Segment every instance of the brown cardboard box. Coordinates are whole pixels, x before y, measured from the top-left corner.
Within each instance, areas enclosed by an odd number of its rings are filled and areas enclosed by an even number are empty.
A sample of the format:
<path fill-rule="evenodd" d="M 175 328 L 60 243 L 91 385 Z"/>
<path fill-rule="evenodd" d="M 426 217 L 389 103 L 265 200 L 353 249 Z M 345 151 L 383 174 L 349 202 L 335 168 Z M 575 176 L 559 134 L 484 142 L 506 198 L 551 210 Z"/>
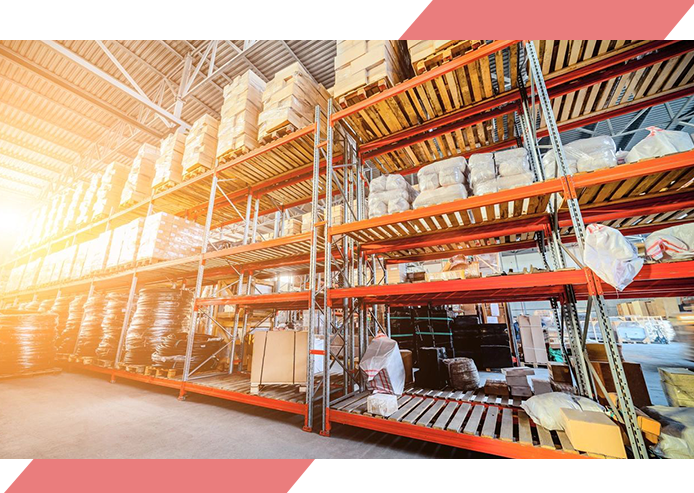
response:
<path fill-rule="evenodd" d="M 652 405 L 640 364 L 628 362 L 622 362 L 627 379 L 627 383 L 631 393 L 635 407 L 642 407 Z M 607 392 L 615 392 L 616 390 L 608 362 L 592 361 L 591 362 L 597 374 L 602 381 Z M 597 390 L 598 396 L 601 402 L 606 403 L 606 397 L 598 385 Z"/>
<path fill-rule="evenodd" d="M 511 391 L 511 395 L 514 397 L 532 397 L 533 393 L 531 388 L 528 386 L 512 386 L 510 387 Z"/>
<path fill-rule="evenodd" d="M 626 458 L 620 427 L 603 413 L 562 408 L 560 412 L 565 431 L 575 450 L 618 458 Z"/>
<path fill-rule="evenodd" d="M 591 361 L 608 361 L 606 350 L 603 343 L 586 343 L 586 348 L 588 356 Z M 618 348 L 621 360 L 623 359 L 622 352 L 622 345 L 618 343 Z"/>
<path fill-rule="evenodd" d="M 395 264 L 387 266 L 387 273 L 386 271 L 387 279 L 387 284 L 399 284 L 404 282 L 406 278 L 406 264 Z"/>
<path fill-rule="evenodd" d="M 510 395 L 510 390 L 505 380 L 497 379 L 488 379 L 485 381 L 484 390 L 485 394 L 489 395 L 493 395 L 507 397 Z"/>
<path fill-rule="evenodd" d="M 658 438 L 661 433 L 661 423 L 654 419 L 650 417 L 643 412 L 636 408 L 637 419 L 637 423 L 639 427 L 643 433 L 645 438 L 651 443 L 656 444 L 658 443 Z"/>
<path fill-rule="evenodd" d="M 572 384 L 572 380 L 571 373 L 570 369 L 568 365 L 563 363 L 549 362 L 548 367 L 550 374 L 551 380 L 558 383 Z"/>
<path fill-rule="evenodd" d="M 526 367 L 514 367 L 510 368 L 504 368 L 501 370 L 503 375 L 507 376 L 523 376 L 534 375 L 535 373 L 534 369 Z"/>
<path fill-rule="evenodd" d="M 413 358 L 412 351 L 403 349 L 401 349 L 400 353 L 403 363 L 405 370 L 405 384 L 414 382 L 413 375 Z"/>
<path fill-rule="evenodd" d="M 694 407 L 694 372 L 685 368 L 659 368 L 661 383 L 669 405 L 676 407 Z"/>
<path fill-rule="evenodd" d="M 533 392 L 535 395 L 539 395 L 547 393 L 551 393 L 553 390 L 550 381 L 545 379 L 537 379 L 533 378 L 532 381 Z"/>
<path fill-rule="evenodd" d="M 514 387 L 524 386 L 529 387 L 528 378 L 526 375 L 512 375 L 506 374 L 506 381 L 509 386 Z"/>
<path fill-rule="evenodd" d="M 251 392 L 257 392 L 259 385 L 272 384 L 298 384 L 305 385 L 306 381 L 307 344 L 308 331 L 256 331 L 254 335 L 252 364 L 251 365 Z"/>

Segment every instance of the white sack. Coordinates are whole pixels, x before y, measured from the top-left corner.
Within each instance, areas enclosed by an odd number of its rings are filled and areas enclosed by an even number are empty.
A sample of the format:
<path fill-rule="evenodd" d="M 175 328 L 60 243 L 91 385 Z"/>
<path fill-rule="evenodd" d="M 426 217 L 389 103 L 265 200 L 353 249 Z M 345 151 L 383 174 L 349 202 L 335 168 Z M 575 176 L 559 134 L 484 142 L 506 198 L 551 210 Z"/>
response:
<path fill-rule="evenodd" d="M 495 153 L 494 157 L 498 170 L 499 176 L 510 176 L 524 173 L 530 170 L 530 166 L 527 152 L 525 148 L 516 148 Z"/>
<path fill-rule="evenodd" d="M 420 190 L 423 191 L 432 190 L 436 189 L 440 187 L 439 176 L 437 173 L 429 173 L 422 175 L 418 176 Z"/>
<path fill-rule="evenodd" d="M 367 389 L 372 390 L 377 393 L 401 395 L 404 389 L 405 377 L 405 372 L 404 367 L 397 342 L 383 335 L 378 335 L 372 341 L 367 348 L 360 364 L 360 368 L 367 380 Z"/>
<path fill-rule="evenodd" d="M 552 392 L 534 396 L 521 403 L 521 407 L 530 417 L 535 423 L 549 430 L 560 431 L 564 429 L 560 409 L 565 408 L 586 411 L 604 412 L 604 408 L 600 405 L 589 399 L 560 392 Z"/>
<path fill-rule="evenodd" d="M 643 266 L 643 259 L 639 258 L 635 247 L 628 242 L 621 232 L 613 228 L 598 224 L 590 224 L 586 229 L 584 263 L 595 272 L 599 278 L 619 291 L 621 291 L 632 282 Z"/>
<path fill-rule="evenodd" d="M 617 165 L 616 146 L 613 139 L 608 136 L 599 136 L 590 138 L 576 140 L 564 146 L 564 153 L 567 165 L 570 174 L 574 174 L 578 172 L 586 172 L 609 167 L 613 167 Z M 545 178 L 555 178 L 557 167 L 554 151 L 550 150 L 543 156 L 542 160 L 545 173 Z"/>
<path fill-rule="evenodd" d="M 669 258 L 677 260 L 684 260 L 694 257 L 694 224 L 684 224 L 663 229 L 650 234 L 645 241 L 646 253 L 655 260 L 659 260 L 666 256 Z"/>
<path fill-rule="evenodd" d="M 496 184 L 499 190 L 511 189 L 532 184 L 534 181 L 534 174 L 530 172 L 523 172 L 525 173 L 508 176 L 501 176 L 496 180 Z"/>
<path fill-rule="evenodd" d="M 467 188 L 462 184 L 458 184 L 440 188 L 433 190 L 422 191 L 412 204 L 414 209 L 450 202 L 468 197 Z"/>
<path fill-rule="evenodd" d="M 662 427 L 661 432 L 656 450 L 663 456 L 670 459 L 694 459 L 694 408 L 685 407 L 649 406 L 644 409 L 647 414 L 661 423 Z"/>
<path fill-rule="evenodd" d="M 375 393 L 367 397 L 367 413 L 388 417 L 389 416 L 398 410 L 397 397 L 396 395 Z"/>
<path fill-rule="evenodd" d="M 471 156 L 468 164 L 470 181 L 473 186 L 479 183 L 486 182 L 496 179 L 496 167 L 493 154 L 491 153 L 481 153 L 479 154 L 475 154 Z"/>
<path fill-rule="evenodd" d="M 395 190 L 407 190 L 412 186 L 408 183 L 402 175 L 398 174 L 390 174 L 386 176 L 386 191 Z"/>
<path fill-rule="evenodd" d="M 369 197 L 368 202 L 368 214 L 369 218 L 373 218 L 381 216 L 388 214 L 388 203 L 381 200 L 374 199 Z"/>
<path fill-rule="evenodd" d="M 497 179 L 491 179 L 491 180 L 480 182 L 473 185 L 473 192 L 475 196 L 486 195 L 484 194 L 495 193 L 499 190 L 497 182 Z"/>
<path fill-rule="evenodd" d="M 382 175 L 376 178 L 375 178 L 369 183 L 369 187 L 370 193 L 377 193 L 386 191 L 387 179 L 387 175 Z"/>
<path fill-rule="evenodd" d="M 387 206 L 388 214 L 392 214 L 406 211 L 411 209 L 411 204 L 409 200 L 406 200 L 401 197 L 396 198 L 392 199 L 387 202 Z"/>
<path fill-rule="evenodd" d="M 645 129 L 650 130 L 650 134 L 632 148 L 626 158 L 626 163 L 632 163 L 640 160 L 658 157 L 694 149 L 694 143 L 690 135 L 684 132 L 663 130 L 657 127 L 648 127 Z"/>
<path fill-rule="evenodd" d="M 464 173 L 467 167 L 467 162 L 464 157 L 455 157 L 435 162 L 420 169 L 417 173 L 421 191 L 423 191 L 456 184 L 464 183 Z"/>
<path fill-rule="evenodd" d="M 374 193 L 370 193 L 368 200 L 368 210 L 370 218 L 381 216 L 390 213 L 399 212 L 410 209 L 410 200 L 411 194 L 410 190 L 397 189 L 395 190 L 389 190 L 382 192 Z M 393 210 L 391 212 L 391 206 Z"/>

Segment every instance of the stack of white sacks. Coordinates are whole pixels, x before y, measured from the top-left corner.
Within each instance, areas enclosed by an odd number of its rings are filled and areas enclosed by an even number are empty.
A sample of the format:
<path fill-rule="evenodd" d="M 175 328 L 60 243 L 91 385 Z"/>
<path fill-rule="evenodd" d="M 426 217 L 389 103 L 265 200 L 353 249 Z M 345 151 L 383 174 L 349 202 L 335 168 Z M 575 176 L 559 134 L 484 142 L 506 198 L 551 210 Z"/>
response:
<path fill-rule="evenodd" d="M 599 136 L 590 138 L 577 140 L 568 144 L 564 145 L 564 154 L 569 173 L 574 174 L 580 172 L 594 171 L 599 169 L 613 167 L 617 165 L 616 147 L 614 140 L 608 136 Z M 554 151 L 550 150 L 543 156 L 542 161 L 546 179 L 555 178 L 559 173 Z"/>
<path fill-rule="evenodd" d="M 465 174 L 467 167 L 467 162 L 464 157 L 455 157 L 433 163 L 422 168 L 418 172 L 418 178 L 420 193 L 413 204 L 413 208 L 420 208 L 448 202 L 468 197 Z"/>
<path fill-rule="evenodd" d="M 534 180 L 534 175 L 531 170 L 527 152 L 523 147 L 494 153 L 484 153 L 471 155 L 468 166 L 470 182 L 474 195 L 483 195 L 496 192 L 500 190 L 509 189 L 532 184 Z"/>
<path fill-rule="evenodd" d="M 417 193 L 404 177 L 395 173 L 394 175 L 382 175 L 372 180 L 369 185 L 368 211 L 371 218 L 410 210 L 413 202 L 417 198 Z"/>

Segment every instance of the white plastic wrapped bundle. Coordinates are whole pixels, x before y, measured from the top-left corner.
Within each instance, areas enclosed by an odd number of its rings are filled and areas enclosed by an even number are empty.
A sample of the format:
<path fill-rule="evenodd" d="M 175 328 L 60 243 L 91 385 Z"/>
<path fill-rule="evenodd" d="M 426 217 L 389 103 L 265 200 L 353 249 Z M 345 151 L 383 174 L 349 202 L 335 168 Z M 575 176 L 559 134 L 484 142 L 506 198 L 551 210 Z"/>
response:
<path fill-rule="evenodd" d="M 397 397 L 396 395 L 390 394 L 375 393 L 367 397 L 367 411 L 368 413 L 387 417 L 394 413 L 398 410 Z"/>
<path fill-rule="evenodd" d="M 470 183 L 474 186 L 477 184 L 490 181 L 496 179 L 496 168 L 493 153 L 481 153 L 479 154 L 475 154 L 471 156 L 468 164 L 469 170 Z"/>
<path fill-rule="evenodd" d="M 496 178 L 491 180 L 485 181 L 473 185 L 473 192 L 475 196 L 478 196 L 492 193 L 496 193 L 499 189 Z"/>
<path fill-rule="evenodd" d="M 498 170 L 499 175 L 506 176 L 520 175 L 530 170 L 530 167 L 527 152 L 525 148 L 516 148 L 495 153 L 494 157 Z"/>
<path fill-rule="evenodd" d="M 369 217 L 377 217 L 387 214 L 391 214 L 404 211 L 410 209 L 411 199 L 413 191 L 410 186 L 409 189 L 398 189 L 375 193 L 372 192 L 369 196 L 368 203 Z"/>
<path fill-rule="evenodd" d="M 418 172 L 418 178 L 421 191 L 431 190 L 436 188 L 441 187 L 464 183 L 465 180 L 464 173 L 467 167 L 467 162 L 464 157 L 460 156 L 435 162 L 422 168 Z"/>
<path fill-rule="evenodd" d="M 671 154 L 688 151 L 694 149 L 694 143 L 691 136 L 684 132 L 663 130 L 657 127 L 648 127 L 645 129 L 650 130 L 650 134 L 641 141 L 635 145 L 626 157 L 626 163 L 632 163 L 644 159 L 654 158 Z"/>
<path fill-rule="evenodd" d="M 420 193 L 418 197 L 414 200 L 413 205 L 414 209 L 450 202 L 468 197 L 467 188 L 462 184 L 458 184 L 440 188 L 433 190 L 427 190 Z"/>
<path fill-rule="evenodd" d="M 694 257 L 694 224 L 691 223 L 662 229 L 651 234 L 645 239 L 645 245 L 647 254 L 654 259 L 659 260 L 665 257 L 677 260 L 682 260 Z"/>
<path fill-rule="evenodd" d="M 411 187 L 402 175 L 398 174 L 392 174 L 388 175 L 385 175 L 386 181 L 386 190 L 407 190 Z"/>
<path fill-rule="evenodd" d="M 387 179 L 388 175 L 382 175 L 373 179 L 369 184 L 369 189 L 371 194 L 375 193 L 384 192 L 386 191 Z"/>
<path fill-rule="evenodd" d="M 569 169 L 569 173 L 586 172 L 609 167 L 613 167 L 617 165 L 616 146 L 613 139 L 609 136 L 599 136 L 586 139 L 579 139 L 564 146 L 564 152 L 567 166 Z M 557 176 L 557 166 L 554 151 L 550 150 L 544 155 L 542 160 L 545 171 L 545 178 L 553 178 Z"/>
<path fill-rule="evenodd" d="M 600 279 L 621 291 L 631 283 L 643 266 L 643 259 L 639 258 L 635 249 L 618 230 L 599 224 L 590 224 L 586 229 L 585 247 L 583 260 L 586 266 L 593 270 Z"/>
<path fill-rule="evenodd" d="M 534 177 L 533 173 L 529 172 L 523 172 L 525 173 L 506 176 L 501 176 L 496 180 L 496 184 L 499 190 L 511 189 L 515 188 L 529 185 L 534 182 Z"/>
<path fill-rule="evenodd" d="M 551 150 L 545 154 L 542 159 L 543 168 L 544 168 L 545 179 L 557 178 L 558 174 L 558 165 L 553 150 Z M 570 174 L 574 174 L 578 172 L 577 163 L 576 159 L 565 154 L 566 164 Z"/>
<path fill-rule="evenodd" d="M 144 223 L 141 240 L 137 255 L 137 260 L 169 260 L 191 256 L 199 253 L 203 235 L 204 229 L 201 225 L 177 216 L 161 212 L 147 217 Z"/>
<path fill-rule="evenodd" d="M 401 395 L 404 389 L 405 377 L 405 372 L 402 359 L 397 342 L 383 335 L 378 335 L 371 342 L 367 348 L 360 364 L 360 368 L 366 377 L 368 389 L 373 390 L 377 393 Z"/>
<path fill-rule="evenodd" d="M 439 177 L 437 173 L 430 173 L 419 176 L 418 181 L 419 179 L 419 184 L 420 190 L 424 191 L 437 189 L 441 186 L 439 181 Z"/>

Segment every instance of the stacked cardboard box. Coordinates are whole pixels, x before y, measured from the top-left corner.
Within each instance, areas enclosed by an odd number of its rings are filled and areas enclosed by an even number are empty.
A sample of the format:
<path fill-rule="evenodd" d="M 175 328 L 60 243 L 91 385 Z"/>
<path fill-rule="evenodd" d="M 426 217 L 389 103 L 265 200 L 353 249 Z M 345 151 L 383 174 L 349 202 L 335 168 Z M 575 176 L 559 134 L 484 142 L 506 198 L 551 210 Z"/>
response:
<path fill-rule="evenodd" d="M 506 380 L 496 379 L 486 379 L 484 386 L 484 393 L 488 395 L 494 395 L 498 396 L 507 397 L 511 394 Z"/>
<path fill-rule="evenodd" d="M 303 219 L 293 218 L 285 218 L 283 222 L 283 236 L 289 236 L 299 234 L 302 232 L 302 227 Z"/>
<path fill-rule="evenodd" d="M 676 298 L 660 298 L 649 301 L 636 301 L 621 303 L 617 305 L 618 314 L 621 316 L 647 316 L 667 318 L 676 314 L 680 311 L 679 305 Z"/>
<path fill-rule="evenodd" d="M 75 225 L 79 212 L 80 205 L 83 200 L 88 185 L 82 181 L 77 181 L 70 197 L 69 203 L 65 213 L 62 226 L 63 230 L 69 230 Z"/>
<path fill-rule="evenodd" d="M 515 368 L 506 368 L 502 369 L 502 373 L 505 375 L 506 382 L 510 389 L 511 394 L 513 397 L 524 398 L 532 397 L 533 392 L 528 381 L 528 376 L 536 374 L 533 369 L 524 367 L 519 367 Z"/>
<path fill-rule="evenodd" d="M 683 368 L 659 368 L 661 383 L 669 405 L 675 407 L 694 407 L 694 371 Z"/>
<path fill-rule="evenodd" d="M 407 40 L 407 45 L 411 60 L 413 64 L 428 57 L 437 52 L 446 48 L 457 41 L 454 40 Z"/>
<path fill-rule="evenodd" d="M 517 317 L 520 330 L 522 348 L 525 363 L 534 363 L 547 364 L 548 358 L 545 342 L 544 331 L 542 326 L 541 317 L 538 316 L 520 315 Z"/>
<path fill-rule="evenodd" d="M 531 379 L 533 391 L 533 395 L 539 395 L 553 392 L 553 388 L 552 388 L 550 380 L 533 378 Z"/>
<path fill-rule="evenodd" d="M 411 72 L 409 65 L 409 56 L 404 42 L 391 40 L 339 40 L 337 44 L 337 54 L 335 60 L 335 84 L 333 88 L 334 97 L 339 97 L 365 86 L 378 85 L 384 88 L 394 85 L 408 78 Z"/>
<path fill-rule="evenodd" d="M 169 260 L 191 256 L 199 253 L 204 231 L 201 225 L 177 216 L 161 212 L 148 216 L 145 220 L 143 227 L 141 240 L 137 255 L 137 261 L 152 261 Z"/>
<path fill-rule="evenodd" d="M 193 123 L 185 140 L 185 148 L 182 160 L 183 172 L 188 173 L 195 171 L 199 168 L 210 169 L 214 167 L 217 153 L 218 133 L 219 121 L 208 115 L 204 115 Z"/>
<path fill-rule="evenodd" d="M 620 427 L 603 413 L 599 412 L 560 408 L 563 427 L 574 449 L 584 452 L 603 455 L 614 458 L 626 458 L 622 435 Z"/>
<path fill-rule="evenodd" d="M 93 218 L 101 218 L 109 215 L 117 209 L 119 205 L 124 186 L 128 179 L 128 166 L 122 164 L 117 162 L 112 162 L 107 167 L 102 176 L 99 188 L 96 195 L 96 200 L 93 207 Z"/>
<path fill-rule="evenodd" d="M 20 289 L 27 289 L 38 284 L 37 280 L 39 272 L 41 265 L 41 258 L 36 259 L 27 263 L 24 270 L 21 281 Z"/>
<path fill-rule="evenodd" d="M 252 150 L 258 146 L 258 117 L 262 107 L 262 95 L 267 84 L 250 69 L 245 73 L 237 77 L 224 88 L 224 101 L 221 111 L 221 120 L 219 126 L 218 136 L 217 157 L 220 157 L 230 152 L 243 152 Z"/>
<path fill-rule="evenodd" d="M 134 160 L 121 196 L 120 206 L 125 207 L 144 200 L 150 196 L 155 172 L 155 164 L 159 156 L 159 151 L 155 146 L 145 143 L 140 147 Z"/>
<path fill-rule="evenodd" d="M 401 263 L 400 264 L 388 265 L 386 273 L 386 284 L 399 284 L 405 282 L 407 274 L 407 264 Z"/>
<path fill-rule="evenodd" d="M 185 136 L 181 133 L 177 131 L 162 139 L 160 146 L 160 154 L 155 164 L 155 174 L 152 185 L 153 189 L 166 184 L 171 184 L 175 185 L 181 182 L 183 173 L 182 160 L 185 147 Z"/>
<path fill-rule="evenodd" d="M 302 128 L 314 122 L 315 118 L 315 108 L 317 104 L 325 111 L 329 95 L 322 85 L 316 83 L 303 69 L 298 62 L 278 72 L 270 82 L 268 82 L 262 96 L 263 108 L 258 118 L 258 139 L 262 141 L 276 131 L 289 125 L 296 129 Z"/>
<path fill-rule="evenodd" d="M 87 257 L 85 261 L 84 272 L 88 275 L 92 275 L 101 271 L 105 268 L 113 231 L 106 231 L 90 242 L 90 246 L 88 250 Z"/>
<path fill-rule="evenodd" d="M 673 314 L 673 319 L 672 324 L 676 333 L 677 341 L 681 343 L 685 346 L 683 357 L 692 362 L 694 362 L 694 314 L 687 312 L 683 312 L 681 313 Z"/>
<path fill-rule="evenodd" d="M 408 40 L 407 42 L 409 53 L 415 73 L 419 74 L 439 64 L 462 54 L 479 45 L 479 40 Z M 444 51 L 447 52 L 440 57 L 434 57 L 433 63 L 428 66 L 423 61 L 431 56 Z"/>
<path fill-rule="evenodd" d="M 97 192 L 99 188 L 101 176 L 96 173 L 91 176 L 89 183 L 79 207 L 79 214 L 76 221 L 78 225 L 86 223 L 91 219 L 92 215 L 93 207 L 97 197 Z"/>
<path fill-rule="evenodd" d="M 145 221 L 142 217 L 114 229 L 109 250 L 106 267 L 111 268 L 129 264 L 136 260 L 137 246 L 137 240 L 142 230 Z"/>
<path fill-rule="evenodd" d="M 70 276 L 73 279 L 79 279 L 86 275 L 85 267 L 85 263 L 87 259 L 90 246 L 90 243 L 95 240 L 89 240 L 78 245 L 77 252 L 75 257 L 73 263 Z"/>

